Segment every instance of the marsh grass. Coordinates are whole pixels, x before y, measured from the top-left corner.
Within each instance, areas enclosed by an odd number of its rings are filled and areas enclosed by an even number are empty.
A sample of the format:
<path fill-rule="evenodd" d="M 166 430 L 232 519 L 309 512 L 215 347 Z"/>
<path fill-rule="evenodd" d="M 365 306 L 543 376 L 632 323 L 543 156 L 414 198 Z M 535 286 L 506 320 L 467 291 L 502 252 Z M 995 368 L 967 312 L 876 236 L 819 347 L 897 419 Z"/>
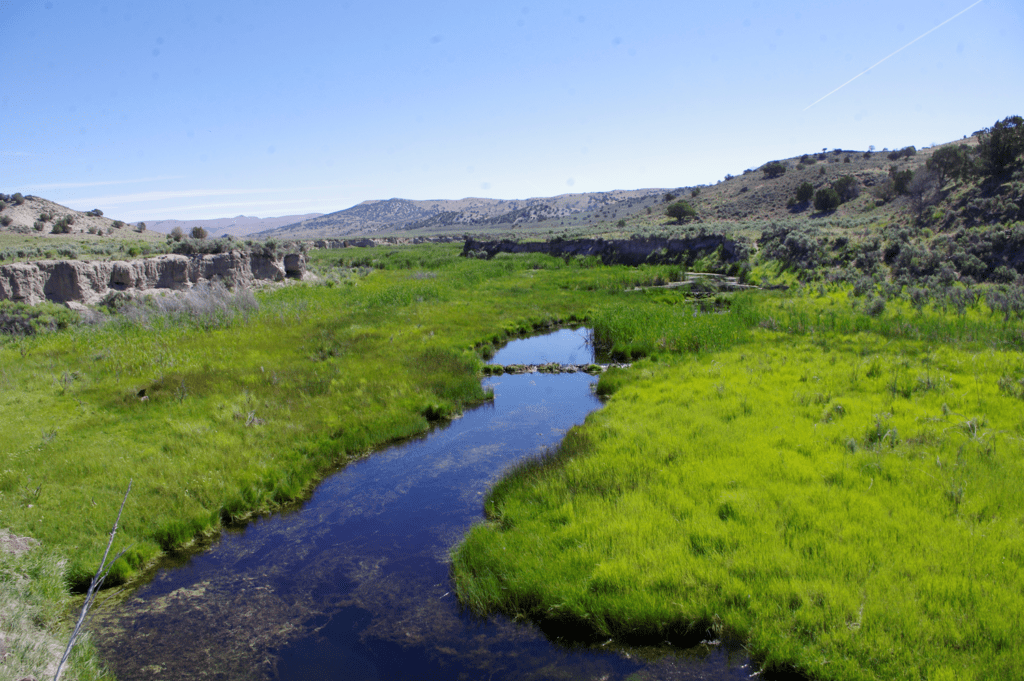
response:
<path fill-rule="evenodd" d="M 434 421 L 456 415 L 465 405 L 488 399 L 476 377 L 488 345 L 564 322 L 585 320 L 593 310 L 620 304 L 621 283 L 636 274 L 627 268 L 587 268 L 543 255 L 513 256 L 490 262 L 459 258 L 459 245 L 314 253 L 313 265 L 339 273 L 343 285 L 298 284 L 255 295 L 214 286 L 194 289 L 188 296 L 129 303 L 102 324 L 80 325 L 24 337 L 0 336 L 0 422 L 0 517 L 12 530 L 36 538 L 67 555 L 69 582 L 84 590 L 105 542 L 105 512 L 116 505 L 129 477 L 136 481 L 114 550 L 130 547 L 111 572 L 108 584 L 127 580 L 163 551 L 175 550 L 223 525 L 300 500 L 320 476 L 373 447 L 425 431 Z M 337 264 L 339 258 L 375 262 L 377 266 L 355 274 Z"/>
<path fill-rule="evenodd" d="M 461 601 L 480 612 L 494 610 L 589 631 L 592 637 L 657 642 L 695 632 L 741 640 L 765 670 L 829 679 L 956 678 L 1012 678 L 1024 661 L 1015 642 L 1024 616 L 1024 494 L 1019 483 L 1024 457 L 1024 421 L 1014 386 L 1022 372 L 1019 333 L 980 309 L 955 318 L 933 310 L 918 314 L 892 303 L 876 317 L 852 311 L 839 295 L 810 299 L 801 295 L 736 299 L 729 314 L 706 317 L 721 328 L 706 332 L 701 316 L 668 314 L 665 310 L 635 309 L 623 319 L 595 317 L 595 334 L 651 353 L 651 359 L 602 375 L 597 391 L 610 397 L 607 406 L 567 436 L 564 449 L 520 466 L 493 488 L 485 503 L 489 522 L 475 527 L 453 554 L 453 570 Z"/>

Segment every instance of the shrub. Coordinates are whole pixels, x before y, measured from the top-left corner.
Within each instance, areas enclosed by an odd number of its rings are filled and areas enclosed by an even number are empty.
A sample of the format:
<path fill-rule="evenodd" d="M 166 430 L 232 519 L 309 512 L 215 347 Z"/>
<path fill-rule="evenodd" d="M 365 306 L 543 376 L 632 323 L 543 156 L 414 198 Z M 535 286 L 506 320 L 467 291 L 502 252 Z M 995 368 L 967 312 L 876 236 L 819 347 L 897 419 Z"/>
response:
<path fill-rule="evenodd" d="M 208 236 L 208 232 L 202 227 L 197 225 L 192 228 L 191 233 L 191 237 L 194 239 L 206 239 Z"/>
<path fill-rule="evenodd" d="M 4 226 L 5 227 L 10 225 L 13 221 L 13 219 L 9 216 L 3 216 L 0 220 L 0 225 Z"/>
<path fill-rule="evenodd" d="M 765 164 L 761 169 L 765 178 L 771 179 L 779 177 L 785 174 L 787 168 L 785 164 L 777 160 Z"/>
<path fill-rule="evenodd" d="M 88 212 L 89 215 L 96 217 L 102 217 L 103 215 L 103 211 L 97 208 L 94 209 Z"/>
<path fill-rule="evenodd" d="M 64 216 L 57 221 L 53 226 L 50 233 L 57 234 L 66 234 L 71 232 L 71 225 L 74 219 L 69 216 Z"/>
<path fill-rule="evenodd" d="M 841 203 L 839 194 L 833 188 L 824 188 L 818 190 L 814 196 L 814 208 L 819 211 L 826 212 L 830 212 L 836 210 Z"/>
<path fill-rule="evenodd" d="M 180 226 L 175 226 L 169 234 L 169 238 L 176 242 L 180 242 L 184 237 L 184 233 Z"/>
<path fill-rule="evenodd" d="M 139 222 L 136 227 L 137 231 L 140 233 L 142 233 L 146 231 L 147 227 L 145 222 Z M 116 227 L 117 223 L 115 223 Z"/>
<path fill-rule="evenodd" d="M 856 179 L 850 175 L 846 175 L 839 178 L 833 185 L 833 187 L 839 196 L 842 204 L 855 198 L 859 195 L 859 188 Z"/>
<path fill-rule="evenodd" d="M 814 186 L 809 182 L 805 181 L 798 186 L 796 193 L 796 199 L 798 202 L 805 203 L 810 201 L 814 194 Z"/>
<path fill-rule="evenodd" d="M 25 201 L 25 197 L 20 193 L 16 193 L 11 196 L 12 201 L 17 205 L 22 205 Z"/>
<path fill-rule="evenodd" d="M 124 222 L 119 220 L 115 220 L 112 225 L 113 228 L 121 229 L 125 226 Z"/>
<path fill-rule="evenodd" d="M 691 190 L 691 198 L 695 198 L 699 195 L 701 191 L 701 187 L 696 187 Z"/>
<path fill-rule="evenodd" d="M 890 168 L 890 174 L 893 184 L 893 191 L 898 195 L 902 195 L 907 194 L 915 173 L 909 169 L 901 171 L 897 170 L 895 166 Z"/>

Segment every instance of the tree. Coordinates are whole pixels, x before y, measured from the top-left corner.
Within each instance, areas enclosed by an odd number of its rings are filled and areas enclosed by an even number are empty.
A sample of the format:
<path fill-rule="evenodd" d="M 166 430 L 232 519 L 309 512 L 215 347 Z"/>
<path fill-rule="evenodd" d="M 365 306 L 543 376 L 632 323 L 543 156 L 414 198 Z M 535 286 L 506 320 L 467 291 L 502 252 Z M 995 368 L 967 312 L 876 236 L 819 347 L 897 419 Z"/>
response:
<path fill-rule="evenodd" d="M 97 208 L 94 209 L 90 211 L 89 210 L 89 214 L 96 217 L 102 217 L 103 215 L 103 211 Z"/>
<path fill-rule="evenodd" d="M 206 239 L 209 233 L 202 227 L 197 225 L 192 228 L 191 233 L 191 237 L 194 239 Z"/>
<path fill-rule="evenodd" d="M 1020 116 L 1011 116 L 995 123 L 992 127 L 985 130 L 979 135 L 979 142 L 978 153 L 985 171 L 991 176 L 1000 176 L 1021 165 L 1024 152 L 1024 119 Z"/>
<path fill-rule="evenodd" d="M 145 222 L 139 222 L 137 225 L 137 232 L 142 233 L 146 231 L 147 227 Z"/>
<path fill-rule="evenodd" d="M 779 161 L 773 161 L 764 165 L 761 169 L 765 178 L 771 179 L 779 177 L 786 173 L 787 168 L 785 164 Z"/>
<path fill-rule="evenodd" d="M 184 237 L 184 233 L 180 226 L 175 226 L 171 231 L 169 235 L 174 241 L 181 241 Z"/>
<path fill-rule="evenodd" d="M 917 151 L 915 146 L 909 146 L 889 153 L 887 157 L 891 160 L 897 160 L 904 157 L 908 157 L 916 155 Z"/>
<path fill-rule="evenodd" d="M 942 147 L 934 151 L 926 163 L 926 167 L 937 174 L 940 186 L 944 186 L 949 179 L 962 179 L 970 175 L 973 168 L 973 161 L 970 151 L 964 146 L 956 144 Z"/>
<path fill-rule="evenodd" d="M 679 224 L 697 218 L 697 211 L 686 200 L 681 200 L 669 205 L 666 210 L 666 214 L 670 217 L 674 218 Z"/>
<path fill-rule="evenodd" d="M 837 209 L 841 203 L 840 196 L 832 187 L 820 189 L 816 192 L 814 198 L 814 208 L 819 211 L 826 212 L 831 212 Z"/>
<path fill-rule="evenodd" d="M 814 194 L 814 186 L 809 182 L 805 181 L 798 186 L 796 193 L 796 200 L 801 203 L 806 203 L 810 201 Z"/>

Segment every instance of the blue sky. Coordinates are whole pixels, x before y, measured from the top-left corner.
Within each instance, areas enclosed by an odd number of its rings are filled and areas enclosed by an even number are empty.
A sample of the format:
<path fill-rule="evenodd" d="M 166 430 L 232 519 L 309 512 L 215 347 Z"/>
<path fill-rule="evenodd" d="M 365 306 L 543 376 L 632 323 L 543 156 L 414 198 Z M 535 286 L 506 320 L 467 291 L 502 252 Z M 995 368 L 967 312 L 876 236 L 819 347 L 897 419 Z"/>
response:
<path fill-rule="evenodd" d="M 124 2 L 116 0 L 0 0 L 0 59 L 5 77 L 0 92 L 0 191 L 32 193 L 81 210 L 96 208 L 125 221 L 330 212 L 370 199 L 522 198 L 576 192 L 708 184 L 774 159 L 827 148 L 862 149 L 945 143 L 1024 110 L 1024 4 L 1018 0 L 898 0 L 850 2 L 611 2 L 363 1 Z"/>

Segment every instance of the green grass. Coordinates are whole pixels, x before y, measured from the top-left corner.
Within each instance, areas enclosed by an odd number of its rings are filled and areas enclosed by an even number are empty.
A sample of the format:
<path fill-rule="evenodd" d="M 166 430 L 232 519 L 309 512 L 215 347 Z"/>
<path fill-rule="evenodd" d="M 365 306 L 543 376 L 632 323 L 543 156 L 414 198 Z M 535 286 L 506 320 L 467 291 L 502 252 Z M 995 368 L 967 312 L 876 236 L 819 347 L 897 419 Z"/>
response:
<path fill-rule="evenodd" d="M 489 521 L 474 528 L 454 554 L 454 575 L 461 600 L 481 613 L 493 609 L 629 641 L 720 634 L 742 642 L 767 671 L 798 671 L 811 679 L 1010 679 L 1024 661 L 1015 640 L 1024 616 L 1024 491 L 1024 411 L 1019 329 L 976 309 L 960 319 L 930 310 L 917 314 L 892 303 L 881 318 L 858 314 L 839 292 L 823 298 L 739 298 L 711 332 L 702 317 L 674 317 L 661 311 L 631 311 L 636 319 L 595 320 L 609 336 L 688 352 L 673 357 L 665 352 L 601 379 L 599 391 L 612 396 L 607 406 L 569 434 L 560 450 L 519 468 L 493 488 L 486 503 Z"/>
<path fill-rule="evenodd" d="M 303 498 L 321 476 L 376 446 L 420 433 L 469 404 L 487 399 L 477 376 L 481 363 L 476 346 L 588 316 L 590 306 L 612 303 L 619 292 L 593 286 L 588 296 L 575 291 L 582 270 L 546 256 L 512 257 L 493 263 L 458 258 L 458 245 L 402 249 L 384 255 L 376 270 L 330 268 L 321 285 L 294 285 L 260 294 L 256 311 L 116 317 L 103 324 L 0 338 L 0 527 L 37 539 L 64 562 L 60 577 L 77 590 L 85 588 L 102 554 L 112 519 L 129 479 L 134 480 L 114 550 L 127 549 L 110 574 L 109 585 L 130 579 L 158 556 L 255 513 L 268 512 Z M 363 252 L 319 253 L 320 258 L 371 254 L 380 261 L 380 248 Z"/>
<path fill-rule="evenodd" d="M 230 520 L 269 510 L 302 497 L 319 475 L 374 446 L 424 431 L 432 420 L 452 415 L 466 405 L 486 398 L 477 379 L 476 343 L 586 314 L 585 302 L 552 280 L 535 287 L 544 270 L 533 270 L 538 258 L 495 265 L 456 258 L 457 247 L 421 249 L 447 268 L 428 278 L 421 270 L 385 269 L 333 286 L 291 286 L 260 296 L 260 309 L 245 316 L 152 318 L 144 324 L 122 320 L 9 340 L 0 349 L 0 505 L 4 525 L 68 552 L 71 582 L 80 588 L 91 575 L 102 549 L 111 511 L 130 478 L 135 479 L 118 542 L 130 549 L 111 574 L 114 581 L 124 580 L 164 550 L 176 548 Z M 543 259 L 559 268 L 561 260 Z"/>
<path fill-rule="evenodd" d="M 1021 500 L 1011 482 L 1019 475 L 1024 333 L 977 302 L 959 315 L 890 299 L 879 314 L 838 286 L 791 295 L 739 294 L 692 301 L 681 291 L 631 289 L 681 278 L 680 267 L 603 267 L 593 260 L 505 254 L 488 261 L 459 258 L 459 244 L 313 252 L 310 263 L 322 280 L 261 292 L 257 309 L 119 317 L 91 327 L 36 323 L 38 334 L 0 339 L 0 526 L 41 540 L 48 556 L 65 561 L 59 577 L 80 590 L 94 571 L 128 479 L 135 480 L 114 550 L 128 548 L 111 581 L 129 580 L 154 558 L 252 514 L 268 512 L 303 498 L 321 476 L 383 443 L 412 435 L 486 397 L 477 377 L 498 342 L 556 324 L 588 320 L 605 350 L 640 363 L 604 374 L 598 391 L 612 396 L 609 405 L 568 436 L 562 449 L 501 482 L 487 502 L 492 522 L 475 529 L 455 557 L 459 594 L 473 607 L 566 622 L 624 638 L 715 630 L 742 639 L 766 666 L 831 678 L 939 677 L 948 668 L 967 678 L 995 676 L 1021 661 L 1008 642 L 1020 614 Z"/>
<path fill-rule="evenodd" d="M 0 640 L 7 655 L 0 667 L 0 681 L 19 681 L 31 675 L 52 676 L 56 671 L 56 665 L 64 651 L 71 628 L 64 618 L 71 600 L 66 581 L 66 562 L 58 551 L 44 547 L 34 548 L 17 556 L 0 550 Z M 87 681 L 106 678 L 87 635 L 74 649 L 61 679 Z"/>

